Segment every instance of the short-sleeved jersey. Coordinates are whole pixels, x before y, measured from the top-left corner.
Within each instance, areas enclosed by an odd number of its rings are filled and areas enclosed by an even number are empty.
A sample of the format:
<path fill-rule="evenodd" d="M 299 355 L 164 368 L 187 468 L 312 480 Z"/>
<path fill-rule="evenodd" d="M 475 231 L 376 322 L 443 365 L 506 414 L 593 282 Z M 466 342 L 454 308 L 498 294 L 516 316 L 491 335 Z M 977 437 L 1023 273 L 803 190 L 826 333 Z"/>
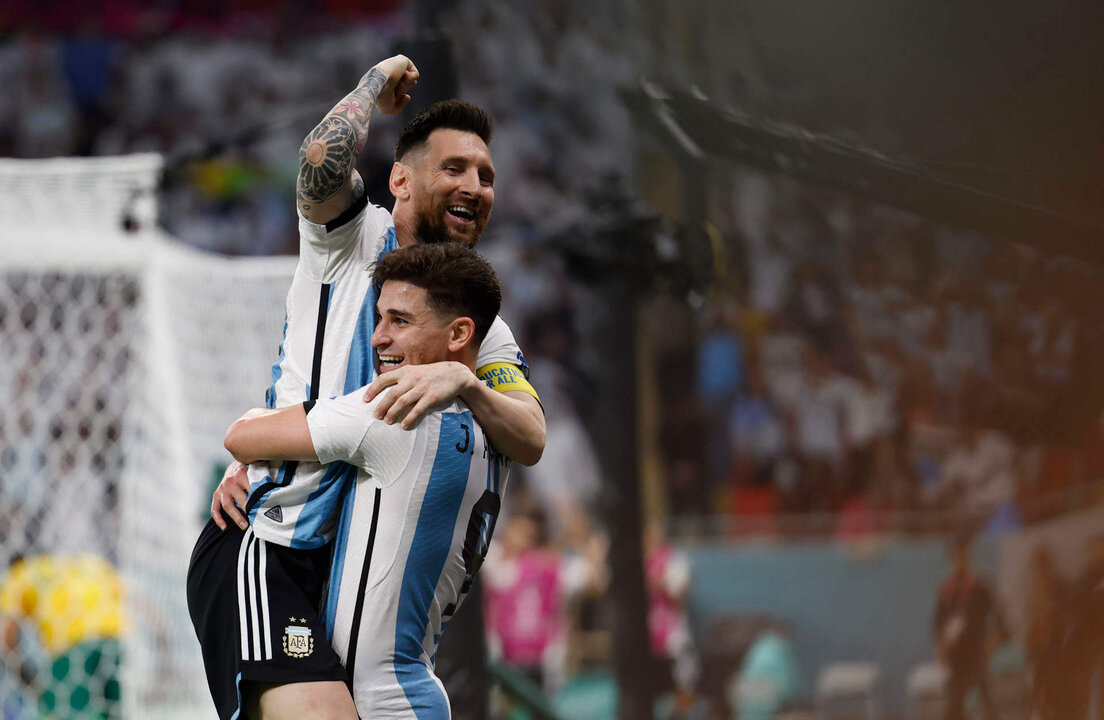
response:
<path fill-rule="evenodd" d="M 287 299 L 284 336 L 266 397 L 268 408 L 287 407 L 307 400 L 342 396 L 371 382 L 375 373 L 370 339 L 374 331 L 376 294 L 372 286 L 372 264 L 398 246 L 391 213 L 362 199 L 340 217 L 323 226 L 299 216 L 300 256 Z M 295 548 L 317 548 L 334 538 L 341 493 L 355 475 L 355 469 L 343 462 L 327 466 L 318 463 L 288 462 L 277 465 L 258 463 L 249 466 L 251 489 L 247 510 L 255 534 L 264 540 Z M 533 393 L 526 379 L 527 365 L 508 327 L 499 316 L 479 348 L 478 375 L 498 391 L 518 389 Z"/>
<path fill-rule="evenodd" d="M 380 399 L 364 404 L 359 391 L 335 400 L 319 401 L 307 415 L 312 441 L 321 462 L 341 461 L 356 464 L 357 476 L 344 509 L 352 514 L 347 533 L 340 534 L 334 560 L 345 565 L 331 586 L 326 613 L 330 639 L 349 675 L 358 712 L 363 717 L 411 720 L 448 719 L 448 698 L 432 670 L 439 638 L 466 594 L 485 557 L 494 529 L 508 475 L 508 461 L 493 450 L 470 411 L 460 402 L 428 414 L 409 432 L 375 419 L 372 412 Z"/>

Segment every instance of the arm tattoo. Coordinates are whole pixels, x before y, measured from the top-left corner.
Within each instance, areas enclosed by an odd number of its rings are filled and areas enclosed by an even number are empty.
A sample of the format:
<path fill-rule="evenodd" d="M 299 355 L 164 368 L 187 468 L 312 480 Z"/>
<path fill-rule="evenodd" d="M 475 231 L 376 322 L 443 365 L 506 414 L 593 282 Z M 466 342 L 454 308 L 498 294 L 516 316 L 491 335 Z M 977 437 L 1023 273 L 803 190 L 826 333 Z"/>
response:
<path fill-rule="evenodd" d="M 378 95 L 386 83 L 387 77 L 380 68 L 373 67 L 362 79 L 357 88 L 336 105 L 317 127 L 305 138 L 299 153 L 300 166 L 297 185 L 297 200 L 303 210 L 309 210 L 313 204 L 322 202 L 334 196 L 342 188 L 352 172 L 358 155 L 364 146 L 371 113 L 375 106 Z"/>

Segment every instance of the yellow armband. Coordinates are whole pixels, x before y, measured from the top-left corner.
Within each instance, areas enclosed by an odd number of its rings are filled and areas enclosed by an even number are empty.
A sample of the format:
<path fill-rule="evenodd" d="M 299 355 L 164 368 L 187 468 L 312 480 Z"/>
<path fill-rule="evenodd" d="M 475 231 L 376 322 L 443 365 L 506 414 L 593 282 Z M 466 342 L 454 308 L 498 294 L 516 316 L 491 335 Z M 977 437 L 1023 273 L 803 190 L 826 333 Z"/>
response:
<path fill-rule="evenodd" d="M 528 381 L 519 366 L 504 362 L 485 365 L 477 370 L 476 375 L 491 388 L 499 392 L 520 391 L 526 393 L 541 401 L 536 391 Z"/>

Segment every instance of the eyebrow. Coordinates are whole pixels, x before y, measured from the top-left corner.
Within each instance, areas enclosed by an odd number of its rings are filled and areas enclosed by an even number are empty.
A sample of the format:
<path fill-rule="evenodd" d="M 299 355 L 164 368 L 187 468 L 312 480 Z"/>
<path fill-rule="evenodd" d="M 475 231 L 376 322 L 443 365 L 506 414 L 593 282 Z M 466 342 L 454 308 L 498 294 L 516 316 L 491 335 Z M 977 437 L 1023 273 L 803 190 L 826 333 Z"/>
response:
<path fill-rule="evenodd" d="M 414 319 L 415 315 L 409 312 L 392 308 L 384 310 L 382 314 L 385 314 L 389 316 L 402 318 L 403 319 Z"/>
<path fill-rule="evenodd" d="M 441 166 L 443 166 L 454 163 L 475 164 L 479 167 L 480 171 L 487 171 L 493 180 L 496 174 L 494 166 L 490 164 L 484 166 L 480 166 L 479 163 L 473 163 L 469 157 L 462 155 L 455 155 L 444 158 L 441 162 Z"/>

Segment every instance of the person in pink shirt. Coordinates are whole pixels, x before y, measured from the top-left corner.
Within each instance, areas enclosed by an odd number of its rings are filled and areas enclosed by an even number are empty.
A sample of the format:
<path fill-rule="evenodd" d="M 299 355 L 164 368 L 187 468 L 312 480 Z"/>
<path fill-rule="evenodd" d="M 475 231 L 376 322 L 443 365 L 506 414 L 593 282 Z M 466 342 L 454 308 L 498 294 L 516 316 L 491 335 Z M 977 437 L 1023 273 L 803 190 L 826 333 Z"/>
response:
<path fill-rule="evenodd" d="M 513 516 L 503 529 L 500 555 L 484 565 L 486 627 L 494 650 L 504 662 L 520 669 L 542 688 L 548 689 L 562 664 L 566 627 L 565 609 L 567 592 L 563 557 L 542 547 L 540 522 L 536 517 L 521 514 Z"/>
<path fill-rule="evenodd" d="M 685 554 L 668 544 L 661 522 L 653 521 L 646 528 L 644 541 L 645 559 L 644 565 L 646 586 L 649 600 L 648 619 L 651 649 L 656 668 L 654 680 L 658 691 L 674 690 L 674 717 L 680 716 L 688 711 L 694 703 L 701 671 L 699 658 L 693 643 L 685 607 L 690 585 L 691 571 L 688 559 Z"/>

